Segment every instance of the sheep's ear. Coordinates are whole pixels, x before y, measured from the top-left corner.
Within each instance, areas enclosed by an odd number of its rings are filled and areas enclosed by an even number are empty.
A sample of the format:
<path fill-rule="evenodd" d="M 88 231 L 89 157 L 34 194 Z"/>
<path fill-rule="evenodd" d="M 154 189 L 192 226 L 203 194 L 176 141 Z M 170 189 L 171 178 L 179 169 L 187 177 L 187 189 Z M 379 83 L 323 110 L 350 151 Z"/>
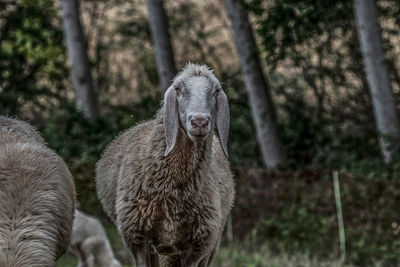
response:
<path fill-rule="evenodd" d="M 227 144 L 229 132 L 230 122 L 228 100 L 226 94 L 221 90 L 220 90 L 217 97 L 216 104 L 216 123 L 220 140 L 221 145 L 224 152 L 228 158 Z"/>
<path fill-rule="evenodd" d="M 179 122 L 177 102 L 176 89 L 172 86 L 167 89 L 164 95 L 164 124 L 165 130 L 166 146 L 166 150 L 163 156 L 167 156 L 171 152 L 175 145 L 179 126 Z"/>

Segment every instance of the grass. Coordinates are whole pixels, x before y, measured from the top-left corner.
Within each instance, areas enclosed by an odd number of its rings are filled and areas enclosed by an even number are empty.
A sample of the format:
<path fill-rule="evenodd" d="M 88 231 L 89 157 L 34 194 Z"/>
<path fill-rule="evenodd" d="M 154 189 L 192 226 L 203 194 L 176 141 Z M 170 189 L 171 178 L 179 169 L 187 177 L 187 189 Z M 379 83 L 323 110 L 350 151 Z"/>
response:
<path fill-rule="evenodd" d="M 290 267 L 349 267 L 352 265 L 344 265 L 338 260 L 334 260 L 330 261 L 317 259 L 304 254 L 296 254 L 292 255 L 288 254 L 281 254 L 275 255 L 271 253 L 267 245 L 262 246 L 255 250 L 251 251 L 238 244 L 233 244 L 233 245 L 221 247 L 218 254 L 215 259 L 214 266 L 223 267 L 283 267 L 281 266 Z M 77 265 L 77 261 L 72 256 L 64 255 L 57 263 L 56 267 L 74 267 Z M 132 266 L 130 265 L 122 265 L 125 267 Z"/>
<path fill-rule="evenodd" d="M 272 253 L 268 246 L 266 244 L 254 249 L 250 249 L 242 244 L 237 243 L 229 246 L 221 247 L 215 259 L 214 266 L 225 267 L 283 267 L 281 266 L 290 267 L 335 267 L 344 266 L 348 267 L 351 265 L 346 265 L 336 259 L 330 260 L 324 260 L 313 258 L 306 254 L 299 253 L 291 254 L 284 253 L 276 254 Z"/>
<path fill-rule="evenodd" d="M 228 246 L 222 246 L 219 251 L 214 262 L 214 266 L 223 267 L 296 267 L 335 267 L 344 266 L 348 267 L 351 265 L 345 265 L 336 259 L 330 261 L 313 258 L 306 254 L 298 253 L 292 254 L 282 253 L 276 254 L 271 252 L 268 245 L 264 245 L 256 247 L 247 242 L 241 243 L 233 243 Z M 124 267 L 133 266 L 128 264 L 130 256 L 126 249 L 124 247 L 116 229 L 112 227 L 106 227 L 107 234 L 114 250 L 119 259 L 124 263 Z M 57 261 L 56 267 L 73 267 L 77 266 L 77 260 L 71 255 L 66 254 Z"/>
<path fill-rule="evenodd" d="M 57 267 L 73 267 L 77 266 L 77 260 L 73 257 L 69 255 L 65 254 L 57 261 L 56 266 Z"/>

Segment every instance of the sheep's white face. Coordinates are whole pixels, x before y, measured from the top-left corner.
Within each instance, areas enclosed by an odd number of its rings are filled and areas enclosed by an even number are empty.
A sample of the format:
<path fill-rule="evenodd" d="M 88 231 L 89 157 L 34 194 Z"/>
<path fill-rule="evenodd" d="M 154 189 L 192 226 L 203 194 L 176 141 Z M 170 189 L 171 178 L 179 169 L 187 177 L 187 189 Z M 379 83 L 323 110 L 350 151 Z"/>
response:
<path fill-rule="evenodd" d="M 176 91 L 180 125 L 185 131 L 190 139 L 195 142 L 201 142 L 205 140 L 212 131 L 215 120 L 216 97 L 219 90 L 218 86 L 213 83 L 208 79 L 202 76 L 196 76 L 184 82 L 179 83 L 174 87 Z"/>
<path fill-rule="evenodd" d="M 199 143 L 204 141 L 213 131 L 215 122 L 217 127 L 223 151 L 227 156 L 227 143 L 229 131 L 229 109 L 227 96 L 222 89 L 220 83 L 210 70 L 203 66 L 195 65 L 188 65 L 168 89 L 164 96 L 164 120 L 166 143 L 166 150 L 164 155 L 166 156 L 174 149 L 179 128 L 183 128 L 189 138 L 194 142 Z M 207 75 L 185 75 L 188 68 L 198 72 L 205 71 Z"/>

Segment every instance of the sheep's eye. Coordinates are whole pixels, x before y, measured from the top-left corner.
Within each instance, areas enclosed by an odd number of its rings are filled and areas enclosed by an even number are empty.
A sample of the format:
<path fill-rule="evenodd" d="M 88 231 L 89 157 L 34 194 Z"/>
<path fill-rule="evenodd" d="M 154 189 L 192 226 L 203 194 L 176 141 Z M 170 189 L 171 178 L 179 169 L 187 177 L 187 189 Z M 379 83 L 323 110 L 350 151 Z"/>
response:
<path fill-rule="evenodd" d="M 175 87 L 176 93 L 179 95 L 181 93 L 181 89 L 179 87 Z"/>

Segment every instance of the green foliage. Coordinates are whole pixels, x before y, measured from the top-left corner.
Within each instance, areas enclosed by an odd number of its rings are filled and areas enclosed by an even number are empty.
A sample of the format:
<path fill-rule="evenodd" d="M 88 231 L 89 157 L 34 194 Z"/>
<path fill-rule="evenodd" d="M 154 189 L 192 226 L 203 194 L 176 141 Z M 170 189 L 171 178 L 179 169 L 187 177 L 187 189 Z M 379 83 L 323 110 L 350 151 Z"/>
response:
<path fill-rule="evenodd" d="M 364 174 L 380 176 L 390 176 L 391 169 L 381 165 L 380 155 L 376 129 L 354 21 L 352 1 L 331 1 L 256 0 L 244 2 L 255 19 L 255 25 L 261 50 L 260 54 L 265 60 L 278 115 L 279 132 L 284 144 L 287 157 L 285 168 L 343 168 Z M 399 88 L 400 80 L 395 70 L 397 61 L 391 38 L 395 38 L 393 28 L 398 28 L 400 24 L 391 18 L 397 17 L 398 2 L 380 0 L 379 4 L 382 10 L 383 32 L 389 64 L 392 74 L 394 88 Z"/>
<path fill-rule="evenodd" d="M 127 106 L 110 106 L 112 113 L 99 117 L 96 121 L 91 122 L 83 118 L 80 113 L 76 111 L 72 103 L 66 105 L 66 109 L 60 111 L 54 110 L 48 120 L 42 131 L 45 138 L 51 148 L 55 149 L 58 153 L 67 158 L 72 158 L 84 161 L 95 162 L 99 159 L 100 155 L 107 145 L 114 139 L 117 134 L 126 129 L 143 120 L 152 118 L 159 106 L 159 100 L 152 98 L 147 98 L 138 103 Z"/>
<path fill-rule="evenodd" d="M 274 244 L 273 248 L 276 252 L 284 248 L 284 251 L 291 252 L 301 251 L 305 253 L 311 254 L 322 247 L 324 247 L 320 256 L 327 257 L 331 256 L 331 252 L 336 239 L 329 235 L 332 230 L 332 224 L 334 220 L 334 217 L 328 218 L 322 216 L 314 211 L 304 207 L 301 205 L 290 207 L 279 214 L 279 218 L 267 218 L 261 222 L 260 228 L 262 233 L 260 237 L 264 238 L 269 237 L 269 241 Z"/>
<path fill-rule="evenodd" d="M 57 260 L 56 267 L 73 267 L 77 266 L 77 262 L 76 258 L 68 255 L 63 255 L 58 261 Z"/>
<path fill-rule="evenodd" d="M 279 75 L 275 75 L 270 77 L 276 95 L 279 118 L 278 126 L 284 143 L 288 161 L 286 167 L 289 168 L 297 168 L 300 166 L 308 166 L 312 168 L 349 168 L 351 164 L 359 162 L 363 160 L 366 161 L 380 162 L 380 154 L 373 122 L 369 123 L 361 124 L 362 121 L 353 121 L 351 117 L 348 118 L 349 121 L 338 121 L 336 109 L 339 109 L 339 103 L 334 112 L 324 112 L 323 108 L 309 101 L 309 91 L 294 80 L 288 80 Z"/>
<path fill-rule="evenodd" d="M 297 81 L 285 78 L 280 75 L 271 75 L 271 82 L 275 91 L 275 96 L 278 109 L 278 127 L 284 146 L 285 152 L 287 156 L 286 169 L 294 169 L 305 168 L 318 169 L 325 168 L 345 170 L 369 177 L 400 177 L 400 151 L 397 152 L 392 165 L 388 166 L 382 163 L 376 131 L 372 113 L 372 109 L 361 111 L 366 107 L 354 106 L 356 113 L 342 114 L 346 108 L 341 108 L 344 103 L 331 103 L 331 107 L 327 110 L 315 103 L 309 101 L 309 90 Z"/>
<path fill-rule="evenodd" d="M 275 177 L 273 186 L 258 184 L 257 189 L 276 194 L 267 199 L 273 204 L 269 210 L 265 210 L 257 227 L 247 233 L 247 240 L 257 248 L 267 240 L 271 253 L 280 254 L 287 253 L 292 256 L 298 253 L 309 255 L 321 259 L 328 259 L 332 257 L 340 257 L 337 222 L 335 204 L 332 191 L 332 184 L 329 175 L 311 178 L 300 174 L 298 178 L 289 180 L 283 177 Z M 340 178 L 341 194 L 346 240 L 347 262 L 361 266 L 370 266 L 374 262 L 378 261 L 384 266 L 398 266 L 400 259 L 400 244 L 398 240 L 400 229 L 397 208 L 400 197 L 399 192 L 393 188 L 400 187 L 399 180 L 391 180 L 379 178 L 368 178 L 341 173 Z M 243 192 L 237 194 L 242 197 Z"/>
<path fill-rule="evenodd" d="M 21 110 L 21 106 L 30 103 L 32 109 L 46 110 L 54 104 L 55 98 L 59 98 L 59 90 L 63 90 L 63 80 L 66 75 L 65 58 L 65 53 L 62 44 L 62 33 L 54 19 L 56 12 L 54 5 L 54 1 L 46 0 L 39 0 L 27 1 L 19 0 L 4 3 L 0 11 L 0 109 L 1 113 L 6 114 L 18 115 Z M 45 98 L 46 104 L 43 103 Z"/>
<path fill-rule="evenodd" d="M 277 61 L 292 57 L 298 57 L 297 60 L 306 60 L 301 53 L 304 51 L 297 51 L 295 47 L 297 45 L 307 44 L 310 39 L 322 35 L 339 28 L 344 30 L 343 35 L 348 31 L 352 29 L 352 2 L 344 0 L 338 1 L 286 0 L 282 1 L 278 0 L 274 0 L 266 9 L 263 6 L 264 1 L 254 1 L 249 3 L 248 7 L 260 17 L 258 30 L 262 39 L 262 43 L 267 53 L 267 61 L 275 65 Z"/>

